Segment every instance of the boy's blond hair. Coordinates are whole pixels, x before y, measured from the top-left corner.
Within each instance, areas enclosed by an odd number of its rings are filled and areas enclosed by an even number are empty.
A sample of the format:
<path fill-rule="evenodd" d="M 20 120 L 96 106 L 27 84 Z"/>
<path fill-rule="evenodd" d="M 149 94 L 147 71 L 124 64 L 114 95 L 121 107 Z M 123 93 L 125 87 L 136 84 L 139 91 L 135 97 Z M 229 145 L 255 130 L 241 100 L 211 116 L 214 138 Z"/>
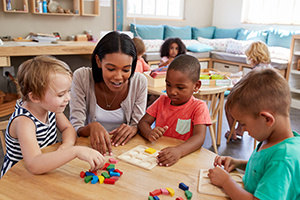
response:
<path fill-rule="evenodd" d="M 145 50 L 145 45 L 142 40 L 141 38 L 136 37 L 132 39 L 136 48 L 137 56 L 143 55 L 145 53 L 146 49 Z"/>
<path fill-rule="evenodd" d="M 38 56 L 26 61 L 21 64 L 18 70 L 17 76 L 18 82 L 20 89 L 21 97 L 23 101 L 29 101 L 29 93 L 31 92 L 33 95 L 43 101 L 45 93 L 49 86 L 50 82 L 51 75 L 56 74 L 61 74 L 66 75 L 72 78 L 72 73 L 69 67 L 66 63 L 55 58 L 51 56 Z"/>
<path fill-rule="evenodd" d="M 235 105 L 241 112 L 253 115 L 254 118 L 258 117 L 261 111 L 266 111 L 270 112 L 274 114 L 276 113 L 285 116 L 289 116 L 290 107 L 291 101 L 291 96 L 288 83 L 282 76 L 273 69 L 268 68 L 266 69 L 261 69 L 253 70 L 246 74 L 232 89 L 228 97 L 226 102 L 225 109 L 229 112 Z"/>
<path fill-rule="evenodd" d="M 269 63 L 271 62 L 270 55 L 268 48 L 266 44 L 260 41 L 258 41 L 251 43 L 251 44 L 245 51 L 245 55 L 250 59 L 256 64 L 261 63 Z"/>

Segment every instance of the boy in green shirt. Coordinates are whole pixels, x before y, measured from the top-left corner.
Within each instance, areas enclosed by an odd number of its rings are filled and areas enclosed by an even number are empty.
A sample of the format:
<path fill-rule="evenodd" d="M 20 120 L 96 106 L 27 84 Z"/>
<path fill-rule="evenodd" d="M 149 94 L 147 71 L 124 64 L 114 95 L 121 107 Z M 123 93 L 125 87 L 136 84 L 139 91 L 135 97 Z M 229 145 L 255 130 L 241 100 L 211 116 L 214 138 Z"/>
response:
<path fill-rule="evenodd" d="M 214 163 L 215 169 L 210 169 L 208 175 L 212 183 L 223 188 L 231 199 L 273 199 L 279 199 L 300 200 L 300 156 L 299 152 L 300 142 L 300 135 L 291 130 L 289 114 L 291 101 L 291 97 L 289 87 L 287 81 L 273 69 L 262 69 L 251 71 L 234 86 L 229 95 L 225 107 L 232 115 L 243 127 L 243 131 L 248 131 L 248 134 L 260 142 L 248 161 L 234 159 L 230 157 L 224 157 L 216 156 Z M 236 168 L 246 170 L 243 179 L 245 189 L 238 186 L 234 180 L 227 174 Z"/>

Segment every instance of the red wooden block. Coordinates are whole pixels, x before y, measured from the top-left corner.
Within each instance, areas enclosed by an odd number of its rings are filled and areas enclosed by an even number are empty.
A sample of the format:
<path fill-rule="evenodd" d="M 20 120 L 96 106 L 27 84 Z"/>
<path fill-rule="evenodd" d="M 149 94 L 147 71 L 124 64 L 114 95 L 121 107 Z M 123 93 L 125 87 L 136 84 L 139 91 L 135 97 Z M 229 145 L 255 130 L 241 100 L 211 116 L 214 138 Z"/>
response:
<path fill-rule="evenodd" d="M 157 189 L 149 193 L 150 197 L 151 195 L 152 197 L 157 196 L 161 194 L 161 190 L 159 189 Z"/>
<path fill-rule="evenodd" d="M 115 181 L 115 179 L 107 178 L 104 180 L 105 185 L 106 184 L 115 184 L 116 179 Z"/>
<path fill-rule="evenodd" d="M 120 173 L 120 176 L 124 173 L 118 169 L 115 169 L 114 172 L 116 172 Z"/>
<path fill-rule="evenodd" d="M 85 172 L 83 171 L 80 172 L 80 177 L 83 178 L 85 177 Z"/>
<path fill-rule="evenodd" d="M 181 197 L 177 197 L 176 200 L 185 200 Z"/>
<path fill-rule="evenodd" d="M 97 171 L 93 171 L 90 170 L 88 171 L 94 174 L 97 175 Z"/>
<path fill-rule="evenodd" d="M 103 167 L 102 166 L 102 170 L 106 170 L 106 168 L 111 164 L 109 163 L 105 163 Z"/>

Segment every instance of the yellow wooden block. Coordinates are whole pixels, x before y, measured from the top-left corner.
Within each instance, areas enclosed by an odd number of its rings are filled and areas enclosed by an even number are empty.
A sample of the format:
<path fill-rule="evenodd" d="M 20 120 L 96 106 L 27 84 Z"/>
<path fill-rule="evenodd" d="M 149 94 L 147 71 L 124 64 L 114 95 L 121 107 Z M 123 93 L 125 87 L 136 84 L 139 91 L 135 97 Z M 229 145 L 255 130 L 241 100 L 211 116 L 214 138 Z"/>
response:
<path fill-rule="evenodd" d="M 152 148 L 148 148 L 144 151 L 147 153 L 152 154 L 156 152 L 156 150 Z"/>
<path fill-rule="evenodd" d="M 103 177 L 105 176 L 100 175 L 98 176 L 99 180 L 99 183 L 102 184 L 103 183 L 105 178 Z"/>
<path fill-rule="evenodd" d="M 166 188 L 169 192 L 170 196 L 172 196 L 173 198 L 175 191 L 174 193 L 174 189 L 170 188 Z"/>

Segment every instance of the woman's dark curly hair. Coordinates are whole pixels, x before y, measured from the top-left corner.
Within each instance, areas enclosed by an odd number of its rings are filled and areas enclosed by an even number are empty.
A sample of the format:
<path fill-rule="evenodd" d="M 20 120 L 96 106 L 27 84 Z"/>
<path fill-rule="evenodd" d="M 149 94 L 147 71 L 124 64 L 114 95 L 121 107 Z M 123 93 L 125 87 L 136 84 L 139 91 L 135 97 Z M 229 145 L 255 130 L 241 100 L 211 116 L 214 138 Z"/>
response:
<path fill-rule="evenodd" d="M 186 47 L 183 42 L 182 42 L 180 38 L 167 38 L 161 46 L 160 51 L 160 56 L 162 57 L 167 56 L 165 57 L 169 57 L 169 51 L 171 44 L 175 43 L 177 44 L 179 49 L 178 50 L 178 54 L 177 56 L 182 54 L 186 54 Z"/>
<path fill-rule="evenodd" d="M 134 44 L 132 40 L 128 35 L 120 33 L 116 31 L 112 31 L 104 36 L 98 43 L 93 52 L 91 60 L 92 64 L 92 70 L 93 76 L 95 83 L 98 83 L 103 81 L 102 69 L 98 67 L 95 56 L 98 55 L 98 56 L 101 62 L 103 58 L 104 58 L 106 54 L 118 53 L 119 52 L 123 53 L 132 57 L 133 59 L 131 69 L 131 74 L 129 78 L 130 79 L 133 75 L 136 67 L 137 57 L 136 49 Z"/>

